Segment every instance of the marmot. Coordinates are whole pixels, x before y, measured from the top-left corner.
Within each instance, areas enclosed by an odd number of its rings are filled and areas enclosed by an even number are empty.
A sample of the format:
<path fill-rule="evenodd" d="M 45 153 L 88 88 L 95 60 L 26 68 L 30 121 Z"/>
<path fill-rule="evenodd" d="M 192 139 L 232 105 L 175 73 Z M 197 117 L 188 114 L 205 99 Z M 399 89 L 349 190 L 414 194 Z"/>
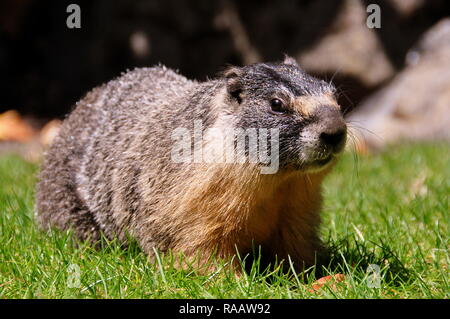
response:
<path fill-rule="evenodd" d="M 188 256 L 199 255 L 207 259 L 212 254 L 226 258 L 239 254 L 244 255 L 258 245 L 266 256 L 280 260 L 290 257 L 296 266 L 313 265 L 322 247 L 318 234 L 322 180 L 343 148 L 346 140 L 346 124 L 334 95 L 335 89 L 331 84 L 306 74 L 291 57 L 286 56 L 283 62 L 254 64 L 241 67 L 229 67 L 216 78 L 201 82 L 190 80 L 163 66 L 136 69 L 123 74 L 118 78 L 94 89 L 78 102 L 74 110 L 65 120 L 58 135 L 45 156 L 37 188 L 37 220 L 46 228 L 72 229 L 80 239 L 97 241 L 102 233 L 125 242 L 130 234 L 151 258 L 156 250 L 181 252 Z M 240 161 L 234 162 L 174 161 L 174 129 L 187 128 L 189 146 L 201 146 L 206 150 L 216 141 L 213 133 L 207 141 L 194 142 L 194 121 L 201 122 L 203 132 L 212 127 L 269 129 L 278 128 L 277 145 L 268 151 L 279 163 L 276 172 L 262 174 L 260 162 Z M 247 139 L 243 158 L 249 155 Z"/>

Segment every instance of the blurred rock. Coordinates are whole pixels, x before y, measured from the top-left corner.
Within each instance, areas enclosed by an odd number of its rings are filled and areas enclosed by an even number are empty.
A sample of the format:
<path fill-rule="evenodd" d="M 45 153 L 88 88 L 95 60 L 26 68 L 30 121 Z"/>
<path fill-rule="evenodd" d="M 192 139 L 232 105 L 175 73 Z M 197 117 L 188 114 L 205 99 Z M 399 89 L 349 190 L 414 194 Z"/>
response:
<path fill-rule="evenodd" d="M 414 47 L 408 51 L 406 58 L 406 64 L 410 66 L 414 65 L 418 63 L 421 57 L 429 53 L 431 54 L 436 51 L 439 51 L 441 48 L 450 47 L 450 17 L 442 20 L 425 33 L 422 37 Z"/>
<path fill-rule="evenodd" d="M 309 72 L 322 73 L 336 72 L 351 76 L 360 80 L 367 86 L 375 86 L 393 76 L 394 70 L 381 45 L 375 32 L 366 26 L 367 13 L 364 4 L 359 0 L 345 0 L 344 4 L 330 30 L 316 45 L 306 52 L 300 53 L 297 57 L 301 65 Z"/>
<path fill-rule="evenodd" d="M 56 119 L 49 122 L 44 126 L 40 132 L 39 139 L 40 143 L 44 146 L 49 146 L 57 135 L 59 131 L 62 121 Z"/>
<path fill-rule="evenodd" d="M 402 16 L 409 16 L 415 12 L 423 6 L 425 1 L 423 0 L 389 0 L 389 1 Z"/>
<path fill-rule="evenodd" d="M 409 65 L 401 72 L 385 87 L 371 96 L 352 114 L 348 118 L 350 125 L 356 129 L 358 137 L 355 147 L 360 150 L 369 149 L 378 149 L 388 144 L 404 141 L 450 140 L 450 42 L 442 30 L 447 30 L 450 18 L 442 21 L 428 31 L 420 41 L 415 52 L 420 56 L 414 64 Z M 432 41 L 428 39 L 438 39 Z"/>

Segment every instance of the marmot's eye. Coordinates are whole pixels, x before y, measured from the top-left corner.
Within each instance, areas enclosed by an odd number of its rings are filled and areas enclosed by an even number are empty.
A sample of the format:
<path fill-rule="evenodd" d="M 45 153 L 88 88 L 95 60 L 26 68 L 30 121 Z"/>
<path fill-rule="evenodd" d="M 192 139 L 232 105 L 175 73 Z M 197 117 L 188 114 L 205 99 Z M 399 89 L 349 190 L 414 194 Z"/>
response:
<path fill-rule="evenodd" d="M 276 98 L 271 100 L 271 110 L 276 113 L 284 113 L 286 112 L 286 108 L 284 106 L 283 102 L 279 99 Z"/>

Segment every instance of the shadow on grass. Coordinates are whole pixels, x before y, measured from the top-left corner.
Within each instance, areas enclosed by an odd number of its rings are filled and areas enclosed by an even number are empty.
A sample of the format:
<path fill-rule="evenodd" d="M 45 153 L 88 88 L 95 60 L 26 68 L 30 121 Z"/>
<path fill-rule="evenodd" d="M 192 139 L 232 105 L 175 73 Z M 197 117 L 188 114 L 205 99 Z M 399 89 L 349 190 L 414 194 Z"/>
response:
<path fill-rule="evenodd" d="M 325 256 L 313 266 L 306 268 L 302 271 L 292 265 L 288 259 L 281 262 L 265 259 L 261 249 L 257 250 L 240 260 L 242 269 L 248 274 L 258 273 L 267 279 L 268 284 L 272 282 L 273 278 L 283 273 L 291 277 L 291 279 L 305 283 L 314 281 L 322 277 L 335 274 L 342 274 L 353 277 L 360 280 L 367 280 L 369 276 L 379 275 L 383 282 L 395 287 L 403 285 L 413 279 L 413 274 L 402 262 L 390 248 L 386 243 L 362 243 L 353 239 L 342 239 L 337 242 L 329 243 Z M 373 273 L 379 269 L 379 274 Z"/>
<path fill-rule="evenodd" d="M 394 286 L 398 286 L 407 282 L 411 279 L 412 274 L 386 243 L 381 242 L 379 243 L 370 242 L 372 249 L 366 243 L 362 243 L 354 239 L 342 239 L 337 242 L 329 244 L 328 249 L 329 259 L 316 269 L 316 275 L 323 276 L 333 273 L 341 273 L 346 274 L 350 273 L 364 275 L 368 275 L 375 269 L 379 269 L 384 282 L 387 282 Z"/>

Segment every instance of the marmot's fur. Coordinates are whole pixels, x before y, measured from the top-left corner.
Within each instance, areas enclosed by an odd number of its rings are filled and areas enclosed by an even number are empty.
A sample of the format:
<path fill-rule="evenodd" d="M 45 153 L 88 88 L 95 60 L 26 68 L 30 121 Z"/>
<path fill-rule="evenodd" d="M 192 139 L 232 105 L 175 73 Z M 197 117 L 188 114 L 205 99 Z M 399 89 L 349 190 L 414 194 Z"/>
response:
<path fill-rule="evenodd" d="M 317 233 L 321 200 L 321 182 L 345 142 L 346 126 L 333 95 L 333 85 L 312 77 L 303 72 L 292 58 L 287 57 L 283 62 L 255 64 L 239 68 L 231 67 L 216 78 L 205 82 L 192 81 L 163 66 L 137 69 L 93 90 L 84 97 L 64 122 L 59 134 L 48 151 L 43 164 L 37 191 L 37 219 L 45 227 L 72 228 L 80 239 L 98 240 L 100 234 L 126 241 L 128 234 L 134 237 L 146 253 L 152 257 L 156 249 L 163 252 L 170 249 L 190 255 L 199 254 L 207 258 L 213 253 L 226 258 L 234 255 L 237 249 L 242 256 L 260 244 L 264 255 L 284 260 L 289 255 L 295 265 L 313 264 L 321 246 Z M 192 131 L 195 121 L 201 121 L 203 128 L 222 127 L 279 129 L 279 151 L 276 155 L 280 165 L 276 174 L 261 174 L 261 163 L 177 163 L 172 158 L 174 129 L 181 127 Z M 200 141 L 205 149 L 211 146 L 211 142 Z"/>

